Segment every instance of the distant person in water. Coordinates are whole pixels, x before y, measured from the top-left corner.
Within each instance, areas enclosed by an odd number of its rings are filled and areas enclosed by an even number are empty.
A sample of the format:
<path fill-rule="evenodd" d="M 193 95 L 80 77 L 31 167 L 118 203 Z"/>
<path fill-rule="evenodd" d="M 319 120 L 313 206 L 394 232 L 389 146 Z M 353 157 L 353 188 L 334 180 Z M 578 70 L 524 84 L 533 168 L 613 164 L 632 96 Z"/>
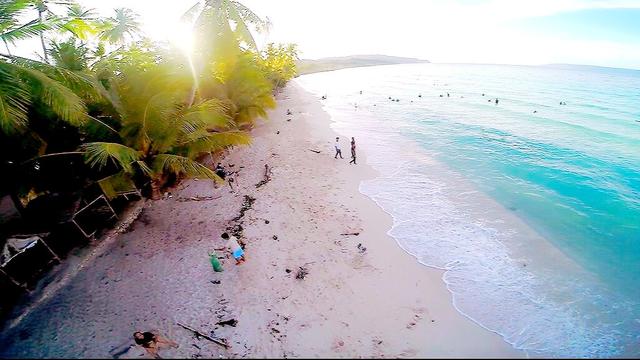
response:
<path fill-rule="evenodd" d="M 133 335 L 136 344 L 140 345 L 154 358 L 160 358 L 158 351 L 161 347 L 169 346 L 170 347 L 178 347 L 177 343 L 168 339 L 162 337 L 152 332 L 146 332 L 136 331 Z"/>
<path fill-rule="evenodd" d="M 324 95 L 320 98 L 323 100 L 327 99 L 327 97 L 328 96 Z"/>
<path fill-rule="evenodd" d="M 336 137 L 335 148 L 336 153 L 334 158 L 338 159 L 337 158 L 339 155 L 342 160 L 343 158 L 341 152 L 341 150 L 339 142 L 339 137 Z"/>
<path fill-rule="evenodd" d="M 447 91 L 447 97 L 450 97 L 450 95 Z"/>
<path fill-rule="evenodd" d="M 349 164 L 354 163 L 352 164 L 356 164 L 356 145 L 354 137 L 352 137 L 351 144 L 351 160 Z"/>
<path fill-rule="evenodd" d="M 226 246 L 231 252 L 233 256 L 236 261 L 236 265 L 238 265 L 245 261 L 245 256 L 244 251 L 240 245 L 237 238 L 235 236 L 231 236 L 226 232 L 220 235 L 226 242 Z"/>
<path fill-rule="evenodd" d="M 495 100 L 495 104 L 497 105 L 499 101 L 497 97 Z"/>

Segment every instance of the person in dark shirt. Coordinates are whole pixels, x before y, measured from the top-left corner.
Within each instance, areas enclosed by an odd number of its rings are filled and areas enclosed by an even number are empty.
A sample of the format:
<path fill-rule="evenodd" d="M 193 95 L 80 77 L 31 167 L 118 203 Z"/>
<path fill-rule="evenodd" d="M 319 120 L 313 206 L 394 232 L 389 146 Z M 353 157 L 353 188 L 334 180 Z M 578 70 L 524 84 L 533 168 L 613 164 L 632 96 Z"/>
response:
<path fill-rule="evenodd" d="M 221 163 L 218 163 L 215 169 L 215 171 L 216 175 L 217 175 L 224 180 L 227 174 L 224 168 Z"/>
<path fill-rule="evenodd" d="M 354 137 L 352 137 L 351 144 L 351 160 L 349 164 L 354 163 L 352 164 L 356 164 L 356 145 Z"/>
<path fill-rule="evenodd" d="M 136 344 L 141 345 L 149 354 L 155 358 L 160 358 L 158 351 L 161 346 L 165 346 L 178 347 L 177 343 L 153 333 L 154 332 L 145 332 L 137 331 L 133 334 Z"/>

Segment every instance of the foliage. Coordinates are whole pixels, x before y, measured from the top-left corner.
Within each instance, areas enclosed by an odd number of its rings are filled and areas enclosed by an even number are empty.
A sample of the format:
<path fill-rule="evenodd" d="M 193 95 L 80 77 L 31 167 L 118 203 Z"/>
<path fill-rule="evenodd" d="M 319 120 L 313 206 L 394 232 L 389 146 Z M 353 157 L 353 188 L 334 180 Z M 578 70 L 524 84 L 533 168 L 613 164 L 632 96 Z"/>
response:
<path fill-rule="evenodd" d="M 274 91 L 296 75 L 297 47 L 270 44 L 260 53 L 252 33 L 265 30 L 269 24 L 239 2 L 227 0 L 207 0 L 194 6 L 182 18 L 192 24 L 196 39 L 194 52 L 189 56 L 167 44 L 150 41 L 141 33 L 138 16 L 128 8 L 115 9 L 113 17 L 103 18 L 73 1 L 57 0 L 0 0 L 0 36 L 9 54 L 0 54 L 0 141 L 17 149 L 0 155 L 0 169 L 6 162 L 31 167 L 23 174 L 32 174 L 39 169 L 32 164 L 45 164 L 57 156 L 84 156 L 86 175 L 94 181 L 115 174 L 126 174 L 137 181 L 150 180 L 156 192 L 170 176 L 199 177 L 220 180 L 211 170 L 196 161 L 203 154 L 219 152 L 232 146 L 249 144 L 250 138 L 245 129 L 250 128 L 258 118 L 266 118 L 267 110 L 275 106 Z M 21 40 L 40 35 L 44 51 L 44 62 L 10 55 L 10 47 Z M 65 14 L 53 14 L 50 4 L 65 5 Z M 27 179 L 17 179 L 12 183 L 29 183 Z M 57 176 L 64 177 L 64 172 L 58 172 Z"/>
<path fill-rule="evenodd" d="M 126 38 L 133 39 L 140 33 L 140 24 L 138 20 L 138 15 L 134 13 L 131 9 L 125 8 L 117 8 L 115 11 L 115 16 L 102 21 L 99 26 L 102 30 L 100 34 L 100 39 L 115 44 L 122 45 L 128 39 Z"/>
<path fill-rule="evenodd" d="M 34 61 L 16 57 L 0 58 L 0 132 L 11 134 L 25 130 L 28 122 L 28 114 L 30 106 L 39 103 L 46 105 L 59 119 L 74 125 L 81 125 L 87 118 L 85 104 L 78 94 L 69 88 L 75 88 L 78 92 L 82 89 L 90 93 L 91 84 L 84 78 L 67 71 Z"/>
<path fill-rule="evenodd" d="M 90 51 L 86 45 L 82 43 L 78 43 L 75 38 L 70 38 L 69 40 L 62 42 L 51 41 L 47 50 L 49 55 L 56 66 L 69 70 L 76 71 L 83 71 L 88 69 L 88 65 L 90 58 Z"/>
<path fill-rule="evenodd" d="M 261 62 L 267 77 L 276 89 L 283 86 L 297 74 L 296 60 L 299 61 L 297 48 L 295 44 L 286 45 L 269 43 L 263 53 Z"/>
<path fill-rule="evenodd" d="M 37 19 L 33 19 L 25 23 L 21 23 L 19 19 L 24 17 L 30 9 L 31 2 L 27 0 L 0 0 L 0 37 L 5 45 L 8 52 L 10 53 L 9 44 L 15 45 L 16 41 L 27 39 L 37 35 L 46 30 L 50 29 L 50 24 L 42 23 Z"/>
<path fill-rule="evenodd" d="M 203 177 L 219 180 L 211 170 L 194 161 L 198 155 L 223 149 L 230 145 L 249 144 L 249 135 L 237 130 L 233 121 L 225 114 L 227 110 L 224 103 L 217 99 L 202 99 L 190 105 L 186 102 L 194 80 L 185 61 L 161 61 L 162 54 L 156 49 L 134 47 L 121 55 L 128 62 L 119 62 L 107 78 L 108 85 L 121 127 L 119 134 L 121 143 L 94 142 L 83 145 L 82 149 L 85 153 L 88 165 L 102 167 L 110 161 L 127 173 L 140 172 L 159 183 L 166 174 Z"/>

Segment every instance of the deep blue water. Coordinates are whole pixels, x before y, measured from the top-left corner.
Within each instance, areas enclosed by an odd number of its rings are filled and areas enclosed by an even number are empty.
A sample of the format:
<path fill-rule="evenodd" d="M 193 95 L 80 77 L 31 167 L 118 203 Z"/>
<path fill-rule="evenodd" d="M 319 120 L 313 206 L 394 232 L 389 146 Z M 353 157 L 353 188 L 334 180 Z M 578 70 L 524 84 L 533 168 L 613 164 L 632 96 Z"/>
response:
<path fill-rule="evenodd" d="M 382 175 L 361 185 L 362 190 L 395 218 L 391 233 L 403 248 L 425 264 L 448 270 L 443 278 L 454 295 L 455 307 L 478 323 L 503 335 L 506 341 L 534 355 L 593 357 L 640 354 L 640 71 L 615 69 L 561 68 L 524 66 L 415 64 L 350 69 L 302 76 L 297 82 L 318 96 L 327 95 L 324 107 L 331 114 L 335 129 L 346 136 L 355 136 L 369 163 Z"/>

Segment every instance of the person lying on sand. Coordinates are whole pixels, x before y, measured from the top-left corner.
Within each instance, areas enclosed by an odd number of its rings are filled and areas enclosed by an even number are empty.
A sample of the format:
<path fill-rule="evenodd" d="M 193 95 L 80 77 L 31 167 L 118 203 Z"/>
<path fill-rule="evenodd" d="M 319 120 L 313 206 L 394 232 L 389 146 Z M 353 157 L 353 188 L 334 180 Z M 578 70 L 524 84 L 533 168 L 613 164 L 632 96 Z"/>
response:
<path fill-rule="evenodd" d="M 218 163 L 214 171 L 216 174 L 218 176 L 224 180 L 227 174 L 224 168 L 221 163 Z"/>
<path fill-rule="evenodd" d="M 160 358 L 158 351 L 161 347 L 173 347 L 177 348 L 179 345 L 175 342 L 168 339 L 164 338 L 159 335 L 152 332 L 145 332 L 137 331 L 133 334 L 136 344 L 140 345 L 154 358 Z"/>
<path fill-rule="evenodd" d="M 236 261 L 236 265 L 238 265 L 245 261 L 246 261 L 244 251 L 238 242 L 238 240 L 235 236 L 231 236 L 226 232 L 221 235 L 222 238 L 227 241 L 227 246 L 231 252 L 233 256 Z"/>

